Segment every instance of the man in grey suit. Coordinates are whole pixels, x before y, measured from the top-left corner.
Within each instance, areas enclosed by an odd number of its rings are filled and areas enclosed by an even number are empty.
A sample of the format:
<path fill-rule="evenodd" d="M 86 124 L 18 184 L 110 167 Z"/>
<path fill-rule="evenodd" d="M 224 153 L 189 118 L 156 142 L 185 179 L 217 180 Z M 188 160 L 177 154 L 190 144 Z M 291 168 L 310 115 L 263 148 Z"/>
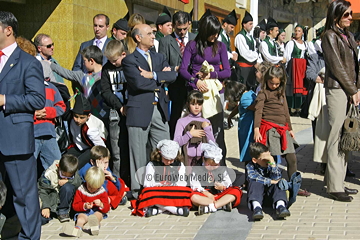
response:
<path fill-rule="evenodd" d="M 173 18 L 172 23 L 174 27 L 174 32 L 166 37 L 160 39 L 158 52 L 163 54 L 166 58 L 168 62 L 172 69 L 176 71 L 181 64 L 183 52 L 187 43 L 192 40 L 194 40 L 196 35 L 188 31 L 190 24 L 191 19 L 189 14 L 183 11 L 179 11 L 174 14 Z M 186 100 L 188 91 L 185 83 L 188 81 L 178 76 L 175 82 L 168 86 L 170 100 L 172 101 L 170 119 L 169 123 L 171 140 L 173 137 L 177 120 L 181 117 L 181 113 L 184 107 Z"/>
<path fill-rule="evenodd" d="M 72 70 L 76 71 L 80 70 L 87 74 L 86 66 L 85 68 L 84 63 L 81 53 L 82 50 L 87 47 L 93 45 L 97 46 L 104 52 L 105 48 L 107 44 L 111 39 L 107 37 L 107 32 L 109 28 L 109 21 L 110 21 L 108 16 L 104 14 L 96 14 L 93 19 L 94 39 L 84 42 L 81 45 L 78 53 L 75 60 Z M 103 65 L 107 62 L 107 58 L 103 55 Z"/>
<path fill-rule="evenodd" d="M 127 81 L 128 97 L 126 118 L 126 123 L 128 130 L 129 139 L 130 161 L 131 187 L 132 194 L 136 199 L 140 190 L 140 186 L 135 177 L 135 172 L 142 167 L 145 167 L 150 155 L 147 152 L 147 144 L 149 144 L 152 150 L 156 148 L 157 143 L 161 140 L 170 138 L 169 134 L 168 119 L 168 105 L 169 99 L 165 92 L 164 85 L 174 82 L 176 78 L 176 72 L 171 70 L 168 63 L 163 55 L 149 50 L 153 47 L 155 37 L 151 27 L 146 24 L 140 24 L 135 26 L 131 33 L 132 37 L 137 44 L 135 51 L 131 54 L 124 58 L 122 62 L 124 74 Z"/>

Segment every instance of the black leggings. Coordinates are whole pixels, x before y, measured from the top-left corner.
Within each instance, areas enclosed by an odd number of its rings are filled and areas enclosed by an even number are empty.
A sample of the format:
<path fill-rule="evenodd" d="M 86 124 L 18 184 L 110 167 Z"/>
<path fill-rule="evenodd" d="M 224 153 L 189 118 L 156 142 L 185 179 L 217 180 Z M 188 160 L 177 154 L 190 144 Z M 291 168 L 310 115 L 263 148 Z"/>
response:
<path fill-rule="evenodd" d="M 285 158 L 287 162 L 287 172 L 289 180 L 290 180 L 291 177 L 293 173 L 295 173 L 297 170 L 297 159 L 295 153 L 289 153 L 285 155 Z"/>

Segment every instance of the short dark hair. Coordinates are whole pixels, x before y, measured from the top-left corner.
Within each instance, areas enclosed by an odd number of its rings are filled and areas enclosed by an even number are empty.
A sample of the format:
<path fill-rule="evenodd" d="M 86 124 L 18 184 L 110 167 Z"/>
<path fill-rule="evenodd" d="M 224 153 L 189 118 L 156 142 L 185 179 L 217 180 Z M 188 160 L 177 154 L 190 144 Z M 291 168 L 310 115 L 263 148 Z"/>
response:
<path fill-rule="evenodd" d="M 36 36 L 34 39 L 34 43 L 36 47 L 41 46 L 42 44 L 43 39 L 46 38 L 50 38 L 50 36 L 46 34 L 41 33 L 37 35 Z"/>
<path fill-rule="evenodd" d="M 93 22 L 95 18 L 105 17 L 106 21 L 105 23 L 108 27 L 110 21 L 109 17 L 107 15 L 103 14 L 98 14 L 94 16 L 93 20 Z"/>
<path fill-rule="evenodd" d="M 78 166 L 78 158 L 71 154 L 64 154 L 61 158 L 59 162 L 59 170 L 63 172 L 64 173 L 69 173 L 73 175 L 74 175 L 77 170 Z"/>
<path fill-rule="evenodd" d="M 228 100 L 230 104 L 234 105 L 238 103 L 240 100 L 243 94 L 246 90 L 246 85 L 241 83 L 237 81 L 228 80 L 226 81 L 225 82 L 225 90 L 224 95 L 226 100 Z"/>
<path fill-rule="evenodd" d="M 14 13 L 4 11 L 0 11 L 0 23 L 3 29 L 9 26 L 12 27 L 13 31 L 14 38 L 15 36 L 16 38 L 18 31 L 18 22 L 16 18 L 13 14 Z"/>
<path fill-rule="evenodd" d="M 270 151 L 269 150 L 269 148 L 263 144 L 258 142 L 253 142 L 255 143 L 251 143 L 249 147 L 249 152 L 251 157 L 256 159 L 259 158 L 262 153 Z"/>
<path fill-rule="evenodd" d="M 108 148 L 98 145 L 100 146 L 95 146 L 91 148 L 90 153 L 90 158 L 95 161 L 96 160 L 100 160 L 102 158 L 109 157 L 110 159 L 110 152 Z"/>
<path fill-rule="evenodd" d="M 92 58 L 98 64 L 102 64 L 103 60 L 103 54 L 101 50 L 96 46 L 92 45 L 85 48 L 81 51 L 81 55 L 88 60 L 90 60 Z"/>
<path fill-rule="evenodd" d="M 181 11 L 176 12 L 173 16 L 173 18 L 172 21 L 173 27 L 177 24 L 182 25 L 188 23 L 190 21 L 189 14 L 187 12 Z"/>
<path fill-rule="evenodd" d="M 136 36 L 138 35 L 142 36 L 139 28 L 138 27 L 134 27 L 131 32 L 131 36 L 135 43 L 139 42 L 137 41 Z"/>

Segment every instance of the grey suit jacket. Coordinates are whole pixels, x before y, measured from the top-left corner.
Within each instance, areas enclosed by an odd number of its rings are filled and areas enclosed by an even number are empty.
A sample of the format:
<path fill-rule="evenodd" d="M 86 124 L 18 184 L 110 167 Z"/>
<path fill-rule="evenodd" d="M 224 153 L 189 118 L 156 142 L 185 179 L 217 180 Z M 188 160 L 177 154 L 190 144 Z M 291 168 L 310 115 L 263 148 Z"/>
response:
<path fill-rule="evenodd" d="M 182 58 L 179 45 L 178 44 L 174 33 L 160 39 L 158 52 L 164 55 L 166 58 L 169 64 L 172 68 L 173 71 L 176 66 L 179 66 L 181 65 Z M 192 33 L 189 32 L 189 41 L 194 40 L 196 35 Z"/>
<path fill-rule="evenodd" d="M 81 70 L 82 71 L 85 73 L 87 73 L 87 71 L 84 65 L 83 59 L 81 53 L 82 50 L 87 47 L 93 45 L 94 39 L 81 43 L 80 48 L 75 60 L 74 63 L 72 70 L 75 71 Z M 104 44 L 102 51 L 104 53 L 105 48 L 108 42 L 109 42 L 113 39 L 107 38 Z M 107 61 L 107 59 L 104 55 L 103 58 L 103 64 L 104 66 Z"/>

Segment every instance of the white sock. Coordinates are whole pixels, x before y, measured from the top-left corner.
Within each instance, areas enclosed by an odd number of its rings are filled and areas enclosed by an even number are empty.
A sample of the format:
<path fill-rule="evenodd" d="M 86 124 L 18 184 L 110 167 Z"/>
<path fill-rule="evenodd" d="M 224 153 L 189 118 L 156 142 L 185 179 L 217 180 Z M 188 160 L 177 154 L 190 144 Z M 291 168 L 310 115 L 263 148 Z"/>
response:
<path fill-rule="evenodd" d="M 261 204 L 257 201 L 252 201 L 252 205 L 254 210 L 256 207 L 260 207 L 262 210 L 262 208 Z"/>
<path fill-rule="evenodd" d="M 276 202 L 276 209 L 280 206 L 284 206 L 285 208 L 285 202 L 282 200 L 280 200 Z"/>
<path fill-rule="evenodd" d="M 172 213 L 173 214 L 177 215 L 177 209 L 179 208 L 172 206 L 167 206 L 156 204 L 156 206 L 160 209 L 162 209 L 162 211 L 168 211 Z M 182 209 L 179 209 L 179 213 L 182 214 Z"/>
<path fill-rule="evenodd" d="M 210 203 L 208 207 L 210 212 L 216 212 L 217 210 L 214 203 L 211 203 L 211 205 Z"/>

